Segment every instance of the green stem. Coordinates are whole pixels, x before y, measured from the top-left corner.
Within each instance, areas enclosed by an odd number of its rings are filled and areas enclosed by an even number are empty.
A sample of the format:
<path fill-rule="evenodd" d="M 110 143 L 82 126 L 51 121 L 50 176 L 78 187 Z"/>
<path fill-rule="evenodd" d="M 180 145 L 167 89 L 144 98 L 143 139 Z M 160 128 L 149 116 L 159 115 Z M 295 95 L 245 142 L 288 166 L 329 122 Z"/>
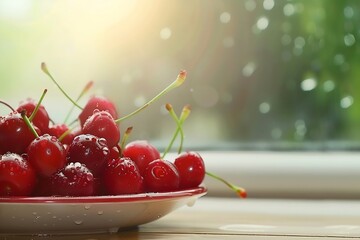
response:
<path fill-rule="evenodd" d="M 247 193 L 246 190 L 240 187 L 236 186 L 232 184 L 226 180 L 210 172 L 206 172 L 207 175 L 219 181 L 220 181 L 230 188 L 232 190 L 236 192 L 239 197 L 245 198 L 247 197 Z"/>
<path fill-rule="evenodd" d="M 133 127 L 128 127 L 125 132 L 122 139 L 120 147 L 121 151 L 120 154 L 122 157 L 122 151 L 125 147 L 125 145 L 133 129 Z"/>
<path fill-rule="evenodd" d="M 70 129 L 66 130 L 63 134 L 62 133 L 58 139 L 60 142 L 70 133 L 71 133 L 74 128 L 70 128 L 72 129 L 68 128 Z"/>
<path fill-rule="evenodd" d="M 40 137 L 39 136 L 35 129 L 34 128 L 29 120 L 29 119 L 26 115 L 26 111 L 24 110 L 25 111 L 21 111 L 21 116 L 25 122 L 26 124 L 29 128 L 36 138 Z"/>
<path fill-rule="evenodd" d="M 173 82 L 169 85 L 163 90 L 149 101 L 142 106 L 131 113 L 123 117 L 116 120 L 115 121 L 116 123 L 120 123 L 120 122 L 125 120 L 131 117 L 144 109 L 154 102 L 159 98 L 168 92 L 178 87 L 185 81 L 186 77 L 186 71 L 181 71 L 174 82 Z"/>
<path fill-rule="evenodd" d="M 42 102 L 47 92 L 47 89 L 44 89 L 44 90 L 39 101 L 38 102 L 34 110 L 30 116 L 29 119 L 30 122 L 32 122 L 37 113 L 39 108 L 40 108 Z"/>
<path fill-rule="evenodd" d="M 80 94 L 76 100 L 77 103 L 81 98 L 82 98 L 85 93 L 89 91 L 89 90 L 93 85 L 93 81 L 89 81 L 91 82 L 88 82 L 86 86 L 85 86 Z M 67 116 L 65 118 L 64 123 L 66 124 L 69 118 L 75 107 L 75 105 L 72 105 L 71 108 L 67 114 Z"/>
<path fill-rule="evenodd" d="M 70 101 L 77 107 L 81 110 L 84 109 L 80 106 L 73 100 L 71 98 L 62 88 L 52 76 L 48 70 L 48 69 L 45 63 L 43 63 L 45 62 L 41 63 L 41 68 L 43 72 L 49 76 L 49 77 L 59 89 L 65 96 L 69 101 Z"/>
<path fill-rule="evenodd" d="M 189 105 L 186 105 L 183 109 L 182 114 L 181 112 L 180 118 L 178 118 L 171 105 L 172 104 L 166 104 L 166 108 L 170 114 L 177 124 L 177 128 L 168 146 L 165 150 L 162 156 L 162 160 L 170 150 L 171 149 L 173 144 L 179 133 L 180 133 L 180 142 L 179 146 L 178 153 L 181 153 L 183 146 L 184 139 L 184 135 L 183 131 L 182 126 L 184 122 L 189 115 L 190 113 L 190 109 Z"/>
<path fill-rule="evenodd" d="M 15 109 L 10 105 L 4 101 L 0 100 L 0 103 L 6 106 L 11 109 L 12 112 L 15 112 Z"/>

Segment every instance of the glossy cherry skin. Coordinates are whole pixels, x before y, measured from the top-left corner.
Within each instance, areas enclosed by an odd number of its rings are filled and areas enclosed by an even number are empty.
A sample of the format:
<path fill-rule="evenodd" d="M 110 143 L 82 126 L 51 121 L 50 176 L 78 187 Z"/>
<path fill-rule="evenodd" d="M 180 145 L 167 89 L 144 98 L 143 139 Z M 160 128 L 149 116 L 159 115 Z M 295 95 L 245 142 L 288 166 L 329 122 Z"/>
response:
<path fill-rule="evenodd" d="M 84 165 L 78 162 L 74 163 L 70 163 L 64 168 L 60 171 L 54 174 L 50 177 L 51 195 L 62 196 L 91 196 L 95 194 L 95 188 L 94 177 L 90 170 Z"/>
<path fill-rule="evenodd" d="M 94 96 L 89 99 L 87 103 L 84 107 L 82 111 L 79 116 L 80 125 L 83 126 L 86 120 L 93 114 L 94 110 L 106 111 L 109 112 L 113 119 L 117 119 L 118 115 L 115 104 L 113 103 L 108 99 L 104 97 L 100 96 Z"/>
<path fill-rule="evenodd" d="M 36 175 L 35 171 L 29 163 L 21 156 L 17 154 L 13 153 L 8 153 L 0 156 L 0 196 L 30 196 L 34 189 L 36 181 Z"/>
<path fill-rule="evenodd" d="M 127 158 L 122 158 L 118 157 L 120 158 L 113 159 L 108 162 L 104 170 L 103 181 L 105 188 L 107 193 L 112 195 L 125 194 L 134 194 L 143 192 L 143 178 L 140 174 L 138 169 L 135 163 L 131 159 Z"/>
<path fill-rule="evenodd" d="M 105 111 L 101 111 L 95 110 L 93 114 L 87 119 L 83 126 L 82 131 L 85 134 L 91 134 L 98 137 L 106 139 L 109 146 L 110 147 L 117 145 L 120 139 L 120 131 L 118 126 L 109 112 Z"/>
<path fill-rule="evenodd" d="M 204 162 L 202 158 L 199 153 L 193 152 L 185 152 L 181 154 L 175 159 L 174 163 L 178 170 L 180 178 L 180 183 L 179 185 L 181 189 L 190 188 L 199 186 L 202 182 L 205 176 L 205 166 Z"/>
<path fill-rule="evenodd" d="M 121 157 L 120 154 L 121 156 L 121 149 L 119 145 L 117 145 L 111 148 L 110 149 L 109 160 L 111 159 L 115 159 Z"/>
<path fill-rule="evenodd" d="M 148 164 L 152 161 L 160 158 L 160 154 L 158 150 L 146 140 L 136 140 L 127 144 L 124 148 L 122 152 L 123 156 L 131 159 L 135 162 L 139 169 L 141 175 L 143 175 Z"/>
<path fill-rule="evenodd" d="M 46 133 L 48 129 L 50 120 L 48 113 L 45 108 L 44 106 L 40 105 L 40 106 L 34 118 L 33 119 L 32 123 L 39 128 L 42 133 Z M 18 111 L 16 112 L 22 112 L 24 109 L 26 112 L 26 117 L 30 117 L 32 113 L 35 109 L 38 103 L 34 100 L 30 98 L 26 100 L 21 102 L 16 110 Z"/>
<path fill-rule="evenodd" d="M 65 132 L 69 131 L 69 127 L 65 124 L 56 124 L 51 126 L 50 126 L 47 133 L 50 135 L 55 136 L 58 138 L 64 134 Z M 78 129 L 71 131 L 60 141 L 64 144 L 71 144 L 72 140 L 73 142 L 74 137 L 80 134 L 80 132 L 77 132 Z"/>
<path fill-rule="evenodd" d="M 54 173 L 58 171 L 64 167 L 67 161 L 66 158 L 66 152 L 64 147 L 60 141 L 54 136 L 48 134 L 44 134 L 31 142 L 28 147 L 27 152 L 28 156 L 28 160 L 35 169 L 38 174 L 43 177 L 50 177 Z"/>
<path fill-rule="evenodd" d="M 0 117 L 0 154 L 5 154 L 3 153 L 9 152 L 21 154 L 26 152 L 26 149 L 32 140 L 33 141 L 35 139 L 35 135 L 31 131 L 22 118 L 20 113 L 16 112 L 13 112 L 5 116 Z M 36 127 L 34 127 L 36 131 L 40 134 L 40 130 Z"/>
<path fill-rule="evenodd" d="M 158 159 L 149 163 L 144 173 L 144 183 L 146 192 L 164 192 L 175 191 L 179 189 L 179 174 L 174 164 L 166 160 Z"/>
<path fill-rule="evenodd" d="M 106 163 L 110 155 L 110 151 L 106 140 L 89 134 L 82 134 L 75 137 L 73 141 L 69 146 L 67 154 L 67 158 L 68 162 L 79 162 L 86 165 L 86 166 L 96 177 L 101 174 Z"/>

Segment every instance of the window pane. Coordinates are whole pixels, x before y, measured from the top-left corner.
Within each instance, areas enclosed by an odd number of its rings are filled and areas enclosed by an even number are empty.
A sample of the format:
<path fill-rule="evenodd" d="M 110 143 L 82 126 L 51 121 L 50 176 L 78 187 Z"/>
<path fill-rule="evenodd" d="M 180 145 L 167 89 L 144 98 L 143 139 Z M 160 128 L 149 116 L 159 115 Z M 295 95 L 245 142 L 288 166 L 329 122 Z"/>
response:
<path fill-rule="evenodd" d="M 221 0 L 209 2 L 205 0 L 189 1 L 74 1 L 35 1 L 27 0 L 15 1 L 6 0 L 0 2 L 0 57 L 1 98 L 14 106 L 27 97 L 38 99 L 43 89 L 49 89 L 44 103 L 55 122 L 62 122 L 72 105 L 40 69 L 40 62 L 46 62 L 52 74 L 69 94 L 76 98 L 85 84 L 92 79 L 96 84 L 88 95 L 95 94 L 105 95 L 115 102 L 121 115 L 126 115 L 148 101 L 174 80 L 181 69 L 187 69 L 188 78 L 182 86 L 161 98 L 134 117 L 121 123 L 122 131 L 130 126 L 134 127 L 131 139 L 148 139 L 163 147 L 167 145 L 176 129 L 176 125 L 165 109 L 165 103 L 171 103 L 179 116 L 184 105 L 190 104 L 192 112 L 184 124 L 185 145 L 215 149 L 268 148 L 290 149 L 295 148 L 357 148 L 360 135 L 359 79 L 360 75 L 359 64 L 360 7 L 357 0 L 340 1 L 336 0 Z M 0 107 L 2 115 L 9 110 L 4 107 Z M 74 120 L 79 112 L 76 109 L 72 116 Z M 85 96 L 79 104 L 87 102 Z"/>

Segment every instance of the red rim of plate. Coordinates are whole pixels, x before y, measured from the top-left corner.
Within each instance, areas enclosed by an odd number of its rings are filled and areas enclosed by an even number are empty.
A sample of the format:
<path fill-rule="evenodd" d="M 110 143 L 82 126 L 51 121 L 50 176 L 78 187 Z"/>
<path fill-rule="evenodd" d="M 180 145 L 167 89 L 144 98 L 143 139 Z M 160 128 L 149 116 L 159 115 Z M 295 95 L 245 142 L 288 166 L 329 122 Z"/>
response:
<path fill-rule="evenodd" d="M 205 187 L 198 187 L 185 190 L 169 192 L 159 193 L 143 193 L 139 194 L 119 195 L 94 196 L 74 197 L 55 196 L 47 197 L 0 197 L 0 204 L 3 203 L 114 203 L 137 202 L 153 200 L 162 200 L 176 198 L 195 196 L 201 196 L 206 194 L 207 190 Z"/>

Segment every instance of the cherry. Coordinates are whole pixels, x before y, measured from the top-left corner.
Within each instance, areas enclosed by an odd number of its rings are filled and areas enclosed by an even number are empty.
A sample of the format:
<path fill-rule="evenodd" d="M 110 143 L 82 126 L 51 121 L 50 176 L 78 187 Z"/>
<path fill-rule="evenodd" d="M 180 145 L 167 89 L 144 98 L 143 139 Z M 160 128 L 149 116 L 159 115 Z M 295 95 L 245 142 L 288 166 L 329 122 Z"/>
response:
<path fill-rule="evenodd" d="M 158 150 L 146 140 L 136 140 L 127 144 L 122 151 L 123 156 L 129 158 L 135 162 L 139 169 L 141 175 L 143 175 L 148 164 L 154 160 L 158 159 L 160 158 L 160 154 Z"/>
<path fill-rule="evenodd" d="M 49 177 L 56 172 L 65 166 L 66 162 L 66 154 L 65 149 L 58 139 L 54 136 L 47 134 L 43 134 L 45 135 L 40 136 L 31 142 L 28 147 L 27 152 L 28 156 L 28 160 L 36 170 L 38 174 L 44 177 Z"/>
<path fill-rule="evenodd" d="M 26 152 L 26 149 L 32 140 L 33 141 L 35 138 L 35 136 L 26 123 L 23 119 L 20 113 L 16 112 L 13 112 L 5 116 L 0 117 L 0 154 L 8 152 L 16 153 L 21 154 Z M 40 133 L 40 130 L 36 127 L 34 127 L 37 133 Z"/>
<path fill-rule="evenodd" d="M 176 165 L 179 169 L 180 174 L 184 175 L 188 175 L 187 177 L 183 177 L 182 183 L 180 183 L 183 188 L 189 187 L 193 185 L 197 182 L 200 182 L 200 178 L 203 174 L 201 168 L 203 168 L 204 164 L 201 158 L 198 154 L 193 155 L 193 153 L 185 153 L 179 156 L 179 159 Z M 169 145 L 163 154 L 162 159 L 164 157 L 171 147 L 178 133 L 180 133 L 180 146 L 178 152 L 181 153 L 184 136 L 182 126 L 184 122 L 190 113 L 190 106 L 188 105 L 184 106 L 183 110 L 179 118 L 174 111 L 171 104 L 167 104 L 166 107 L 172 117 L 178 125 L 177 129 Z M 205 172 L 205 174 L 223 183 L 236 193 L 239 197 L 246 198 L 247 194 L 246 190 L 233 184 L 229 182 L 223 178 L 213 173 L 209 172 Z M 194 182 L 192 182 L 191 177 L 192 174 L 196 175 L 194 171 L 199 171 L 199 175 L 195 176 Z M 199 177 L 199 179 L 196 180 L 197 177 Z"/>
<path fill-rule="evenodd" d="M 51 126 L 50 126 L 47 132 L 51 135 L 54 136 L 55 136 L 64 144 L 71 144 L 71 143 L 76 135 L 78 135 L 80 134 L 76 131 L 80 131 L 78 129 L 73 131 L 70 130 L 72 129 L 69 129 L 68 125 L 64 124 L 56 124 Z M 64 134 L 66 135 L 63 135 Z"/>
<path fill-rule="evenodd" d="M 45 108 L 44 106 L 40 105 L 35 115 L 32 120 L 32 123 L 39 128 L 42 133 L 46 133 L 48 131 L 50 119 L 48 113 Z M 24 101 L 20 102 L 20 103 L 17 109 L 16 108 L 17 112 L 26 111 L 26 116 L 29 117 L 32 115 L 38 104 L 34 99 L 29 98 Z"/>
<path fill-rule="evenodd" d="M 35 186 L 34 190 L 32 194 L 32 196 L 50 196 L 52 195 L 52 191 L 51 178 L 53 175 L 49 177 L 38 177 L 37 182 Z"/>
<path fill-rule="evenodd" d="M 129 158 L 122 158 L 118 157 L 120 158 L 113 159 L 108 162 L 105 168 L 103 178 L 104 185 L 108 194 L 118 195 L 119 194 L 134 194 L 143 192 L 143 178 L 140 174 L 138 169 L 135 163 Z"/>
<path fill-rule="evenodd" d="M 29 196 L 32 192 L 35 186 L 36 178 L 35 172 L 32 167 L 25 158 L 15 153 L 9 153 L 1 155 L 0 162 L 0 196 Z"/>
<path fill-rule="evenodd" d="M 86 166 L 95 176 L 99 176 L 102 172 L 106 162 L 110 155 L 110 151 L 106 139 L 97 137 L 93 135 L 87 134 L 82 134 L 75 137 L 73 141 L 69 146 L 67 156 L 68 162 L 79 162 L 86 165 Z"/>
<path fill-rule="evenodd" d="M 106 111 L 111 115 L 113 119 L 117 119 L 118 118 L 118 114 L 115 105 L 109 100 L 104 97 L 100 96 L 94 96 L 90 98 L 85 106 L 79 116 L 80 125 L 83 126 L 88 118 L 92 115 L 93 115 L 94 110 Z"/>
<path fill-rule="evenodd" d="M 109 158 L 109 159 L 113 159 L 117 158 L 121 156 L 121 149 L 119 145 L 117 145 L 115 146 L 110 149 Z"/>
<path fill-rule="evenodd" d="M 82 131 L 85 134 L 91 134 L 96 136 L 102 138 L 106 139 L 109 146 L 112 147 L 118 144 L 118 143 L 120 139 L 120 131 L 118 126 L 115 122 L 113 118 L 110 113 L 106 111 L 94 110 L 93 114 L 87 119 L 83 126 Z"/>
<path fill-rule="evenodd" d="M 145 190 L 149 192 L 162 192 L 175 191 L 179 189 L 179 174 L 174 164 L 166 160 L 158 159 L 149 163 L 146 169 L 143 177 L 144 177 Z"/>
<path fill-rule="evenodd" d="M 186 188 L 190 188 L 199 186 L 202 182 L 205 176 L 205 167 L 204 162 L 202 158 L 198 153 L 194 152 L 184 152 L 177 156 L 177 157 L 174 162 L 174 163 L 178 170 L 180 178 L 180 188 L 184 189 Z"/>
<path fill-rule="evenodd" d="M 50 178 L 50 183 L 52 191 L 51 195 L 64 196 L 92 196 L 95 192 L 95 188 L 94 177 L 90 170 L 84 165 L 78 162 L 74 163 L 70 163 L 64 168 L 60 171 L 54 174 Z"/>

